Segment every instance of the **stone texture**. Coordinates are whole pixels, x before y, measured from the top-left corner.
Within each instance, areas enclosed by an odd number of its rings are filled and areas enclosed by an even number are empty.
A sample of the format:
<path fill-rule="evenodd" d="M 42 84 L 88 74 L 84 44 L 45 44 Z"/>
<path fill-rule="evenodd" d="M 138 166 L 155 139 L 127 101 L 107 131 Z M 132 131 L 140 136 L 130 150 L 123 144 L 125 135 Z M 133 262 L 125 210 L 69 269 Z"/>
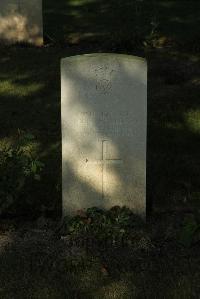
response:
<path fill-rule="evenodd" d="M 33 44 L 39 46 L 43 44 L 43 33 L 42 10 L 42 0 L 0 0 L 0 40 L 6 43 L 10 44 L 19 42 L 23 42 Z"/>
<path fill-rule="evenodd" d="M 61 60 L 62 112 L 62 177 L 63 199 L 63 215 L 72 214 L 78 210 L 96 206 L 102 208 L 109 208 L 116 205 L 129 207 L 138 215 L 145 217 L 146 205 L 146 137 L 147 115 L 147 68 L 146 61 L 141 58 L 127 55 L 113 54 L 88 54 L 66 58 Z"/>

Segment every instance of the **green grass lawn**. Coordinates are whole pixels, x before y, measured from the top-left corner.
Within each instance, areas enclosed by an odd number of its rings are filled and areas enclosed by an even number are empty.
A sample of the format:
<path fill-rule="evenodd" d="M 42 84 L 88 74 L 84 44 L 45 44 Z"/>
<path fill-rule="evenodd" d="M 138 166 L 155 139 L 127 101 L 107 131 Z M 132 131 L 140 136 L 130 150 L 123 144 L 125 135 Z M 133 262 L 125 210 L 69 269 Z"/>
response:
<path fill-rule="evenodd" d="M 122 0 L 98 1 L 68 0 L 52 1 L 44 1 L 44 24 L 45 46 L 40 48 L 19 45 L 10 47 L 0 46 L 0 145 L 12 142 L 19 128 L 35 135 L 35 145 L 38 158 L 45 164 L 40 181 L 27 182 L 17 201 L 5 210 L 5 215 L 9 213 L 22 219 L 33 220 L 42 214 L 49 217 L 59 216 L 61 209 L 61 138 L 60 115 L 60 59 L 67 56 L 93 52 L 114 52 L 145 56 L 148 63 L 148 139 L 147 162 L 147 200 L 149 215 L 147 223 L 149 237 L 153 245 L 150 249 L 144 248 L 135 252 L 131 246 L 125 249 L 111 248 L 104 250 L 97 248 L 85 252 L 86 248 L 81 249 L 80 258 L 71 253 L 64 263 L 59 264 L 60 253 L 67 251 L 59 241 L 40 242 L 41 248 L 33 244 L 31 237 L 24 241 L 22 251 L 18 241 L 13 238 L 11 246 L 5 247 L 7 251 L 0 250 L 0 298 L 144 298 L 199 298 L 199 259 L 198 255 L 199 243 L 188 247 L 179 244 L 176 234 L 181 228 L 186 217 L 193 215 L 198 218 L 200 203 L 200 157 L 199 153 L 200 143 L 200 36 L 198 31 L 200 20 L 200 1 L 136 1 Z M 55 266 L 50 269 L 45 268 L 42 274 L 38 273 L 38 268 L 29 268 L 29 260 L 35 255 L 34 263 L 44 263 L 41 251 L 55 261 Z M 108 267 L 108 271 L 103 270 L 104 264 Z"/>

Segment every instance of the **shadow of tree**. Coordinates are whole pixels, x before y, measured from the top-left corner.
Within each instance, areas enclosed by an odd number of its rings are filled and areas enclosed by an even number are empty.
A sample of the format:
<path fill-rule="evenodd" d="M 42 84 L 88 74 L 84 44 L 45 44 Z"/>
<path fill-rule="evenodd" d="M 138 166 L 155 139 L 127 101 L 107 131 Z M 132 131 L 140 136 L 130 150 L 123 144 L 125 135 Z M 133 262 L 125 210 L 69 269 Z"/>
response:
<path fill-rule="evenodd" d="M 159 206 L 165 209 L 168 207 L 174 209 L 178 206 L 191 208 L 194 205 L 192 193 L 199 192 L 199 170 L 200 162 L 198 150 L 200 144 L 199 117 L 199 105 L 198 96 L 200 89 L 200 84 L 194 84 L 195 78 L 199 78 L 199 60 L 192 63 L 192 57 L 181 56 L 179 53 L 174 54 L 162 52 L 153 57 L 149 57 L 149 89 L 148 106 L 149 104 L 148 115 L 148 159 L 149 163 L 148 180 L 150 196 L 156 201 Z M 199 199 L 195 204 L 199 204 Z M 190 122 L 190 113 L 192 116 Z"/>
<path fill-rule="evenodd" d="M 133 43 L 136 42 L 140 42 L 151 30 L 151 13 L 149 14 L 152 5 L 147 3 L 144 5 L 140 2 L 125 0 L 127 1 L 110 1 L 99 0 L 95 1 L 62 1 L 56 4 L 52 1 L 44 2 L 45 13 L 44 18 L 45 35 L 55 41 L 65 42 L 69 44 L 78 44 L 81 42 L 85 42 L 90 43 L 98 41 L 100 43 L 117 45 L 121 43 L 125 45 L 129 48 L 134 44 L 134 46 L 139 46 Z M 141 19 L 143 20 L 141 24 Z"/>
<path fill-rule="evenodd" d="M 186 43 L 190 43 L 190 48 L 197 44 L 199 39 L 199 33 L 193 29 L 199 27 L 199 21 L 198 12 L 200 7 L 198 1 L 182 1 L 181 4 L 176 1 L 157 1 L 153 0 L 147 1 L 133 1 L 127 0 L 123 1 L 119 0 L 118 1 L 112 0 L 108 1 L 100 0 L 89 1 L 85 0 L 72 1 L 68 0 L 62 0 L 58 2 L 52 1 L 44 1 L 44 33 L 46 37 L 52 41 L 57 42 L 72 44 L 99 42 L 114 48 L 128 48 L 125 50 L 130 50 L 143 47 L 143 41 L 153 39 L 163 38 L 168 40 L 172 40 L 182 45 Z"/>
<path fill-rule="evenodd" d="M 199 289 L 198 284 L 199 271 L 198 266 L 199 256 L 197 251 L 191 249 L 186 255 L 182 255 L 182 251 L 175 242 L 171 246 L 167 245 L 162 246 L 157 242 L 153 249 L 144 246 L 134 250 L 131 246 L 121 248 L 113 246 L 108 248 L 102 247 L 94 247 L 89 248 L 77 246 L 76 243 L 70 244 L 65 241 L 52 238 L 51 231 L 42 232 L 28 229 L 17 233 L 13 232 L 0 236 L 0 263 L 1 269 L 0 273 L 1 289 L 0 291 L 3 298 L 26 298 L 30 296 L 34 298 L 123 298 L 129 298 L 156 297 L 161 298 L 165 292 L 166 298 L 170 298 L 175 296 L 189 298 L 191 295 L 198 296 Z"/>
<path fill-rule="evenodd" d="M 53 207 L 60 191 L 56 190 L 56 186 L 55 173 L 57 178 L 60 176 L 60 168 L 59 161 L 61 161 L 60 150 L 61 137 L 60 136 L 60 97 L 59 84 L 60 80 L 59 65 L 60 57 L 61 53 L 55 54 L 55 49 L 50 52 L 46 51 L 31 49 L 22 49 L 18 51 L 13 48 L 8 53 L 6 49 L 1 49 L 1 72 L 0 76 L 1 80 L 0 97 L 1 97 L 0 122 L 1 131 L 0 132 L 1 138 L 11 137 L 16 134 L 18 128 L 32 133 L 35 135 L 40 146 L 39 155 L 45 164 L 45 170 L 42 181 L 35 186 L 29 186 L 24 196 L 28 197 L 30 202 L 35 203 L 36 210 L 27 212 L 25 207 L 26 216 L 37 213 L 43 205 Z"/>

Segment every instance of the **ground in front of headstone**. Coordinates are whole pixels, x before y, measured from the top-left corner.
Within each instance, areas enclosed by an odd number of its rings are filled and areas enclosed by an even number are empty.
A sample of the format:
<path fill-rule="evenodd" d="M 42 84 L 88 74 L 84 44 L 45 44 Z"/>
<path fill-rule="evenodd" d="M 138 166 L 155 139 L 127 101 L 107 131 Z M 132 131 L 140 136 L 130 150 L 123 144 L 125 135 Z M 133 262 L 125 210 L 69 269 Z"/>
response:
<path fill-rule="evenodd" d="M 135 242 L 121 246 L 114 244 L 109 247 L 107 243 L 95 244 L 89 235 L 86 243 L 78 234 L 76 238 L 62 237 L 57 233 L 55 235 L 55 222 L 42 227 L 34 224 L 25 225 L 21 228 L 9 227 L 1 229 L 0 240 L 0 298 L 81 298 L 163 298 L 164 293 L 166 298 L 173 298 L 176 294 L 176 298 L 198 298 L 199 290 L 199 264 L 198 245 L 185 250 L 174 238 L 174 231 L 172 227 L 175 223 L 172 216 L 168 216 L 168 235 L 164 235 L 166 219 L 163 218 L 159 216 L 157 221 L 149 223 L 149 230 L 147 234 L 143 231 L 140 238 Z"/>

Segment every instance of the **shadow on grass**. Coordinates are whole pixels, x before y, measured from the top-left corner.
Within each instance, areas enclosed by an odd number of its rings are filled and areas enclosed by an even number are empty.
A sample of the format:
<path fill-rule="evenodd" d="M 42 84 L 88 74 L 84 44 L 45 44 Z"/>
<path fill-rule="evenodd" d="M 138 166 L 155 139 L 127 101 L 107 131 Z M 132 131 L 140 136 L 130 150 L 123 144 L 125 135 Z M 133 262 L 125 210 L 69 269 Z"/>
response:
<path fill-rule="evenodd" d="M 55 208 L 55 202 L 58 202 L 58 196 L 60 199 L 60 194 L 56 187 L 59 182 L 60 175 L 60 165 L 61 157 L 60 146 L 61 142 L 60 123 L 60 75 L 59 71 L 60 57 L 61 53 L 56 53 L 55 49 L 50 52 L 43 50 L 31 48 L 22 49 L 16 48 L 1 49 L 0 62 L 1 66 L 0 77 L 0 95 L 1 99 L 0 106 L 0 125 L 1 129 L 0 133 L 1 139 L 6 138 L 12 138 L 16 133 L 18 128 L 32 133 L 37 139 L 39 146 L 39 155 L 45 164 L 45 170 L 43 176 L 42 181 L 37 183 L 36 186 L 29 186 L 24 195 L 31 204 L 33 211 L 20 211 L 30 217 L 34 214 L 39 212 L 42 205 L 49 206 L 50 210 Z"/>
<path fill-rule="evenodd" d="M 91 43 L 95 41 L 106 44 L 111 44 L 116 47 L 128 46 L 126 48 L 134 48 L 138 46 L 142 46 L 143 40 L 154 39 L 159 37 L 163 37 L 174 40 L 180 44 L 189 43 L 191 48 L 195 44 L 199 43 L 199 33 L 194 29 L 199 27 L 199 11 L 200 7 L 198 1 L 181 1 L 181 3 L 176 1 L 157 1 L 153 0 L 147 1 L 129 1 L 131 0 L 120 1 L 110 0 L 109 2 L 104 0 L 90 0 L 92 1 L 82 0 L 73 1 L 67 0 L 62 0 L 58 2 L 52 1 L 44 1 L 44 33 L 49 41 L 71 44 L 78 44 L 81 42 Z"/>
<path fill-rule="evenodd" d="M 42 233 L 26 231 L 19 235 L 12 233 L 0 237 L 1 250 L 0 255 L 0 276 L 1 286 L 0 293 L 3 298 L 25 298 L 30 297 L 39 299 L 52 298 L 52 299 L 59 298 L 120 298 L 163 298 L 164 293 L 166 298 L 189 298 L 192 296 L 197 299 L 199 290 L 198 283 L 199 271 L 198 263 L 199 257 L 197 252 L 191 251 L 184 255 L 174 242 L 172 249 L 160 247 L 160 243 L 155 246 L 153 250 L 145 246 L 137 250 L 133 250 L 131 246 L 120 248 L 113 246 L 109 248 L 94 248 L 78 247 L 74 244 L 70 246 L 64 241 L 48 237 L 48 232 Z"/>
<path fill-rule="evenodd" d="M 148 170 L 148 179 L 151 196 L 157 204 L 165 209 L 180 207 L 194 208 L 200 204 L 199 174 L 200 160 L 199 156 L 200 136 L 200 125 L 199 127 L 200 107 L 198 96 L 200 90 L 199 79 L 200 75 L 199 70 L 199 58 L 196 62 L 192 62 L 192 57 L 181 56 L 179 53 L 168 53 L 166 54 L 162 52 L 153 57 L 149 56 L 149 70 L 148 125 L 149 132 L 148 135 Z"/>

